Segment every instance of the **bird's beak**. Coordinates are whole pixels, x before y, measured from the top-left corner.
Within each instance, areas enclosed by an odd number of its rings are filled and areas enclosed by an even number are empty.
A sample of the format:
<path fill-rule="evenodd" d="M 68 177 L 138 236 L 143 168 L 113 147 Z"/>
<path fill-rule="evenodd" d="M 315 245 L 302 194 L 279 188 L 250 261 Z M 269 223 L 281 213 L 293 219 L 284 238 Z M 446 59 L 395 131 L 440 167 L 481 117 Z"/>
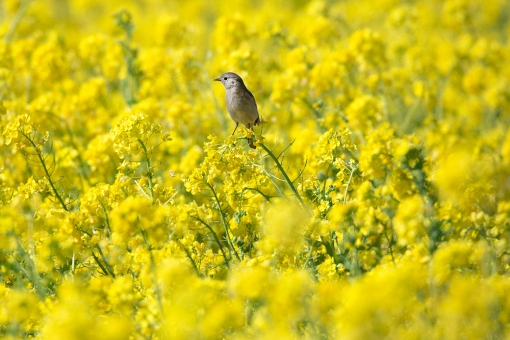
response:
<path fill-rule="evenodd" d="M 221 81 L 221 78 L 215 78 L 214 81 Z"/>

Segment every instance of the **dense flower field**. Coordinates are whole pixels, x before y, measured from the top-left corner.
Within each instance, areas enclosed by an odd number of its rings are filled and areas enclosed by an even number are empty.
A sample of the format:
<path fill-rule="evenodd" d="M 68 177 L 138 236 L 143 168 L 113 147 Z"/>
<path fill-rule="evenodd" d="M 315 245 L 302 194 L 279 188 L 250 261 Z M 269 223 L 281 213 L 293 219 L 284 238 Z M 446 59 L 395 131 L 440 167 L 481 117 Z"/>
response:
<path fill-rule="evenodd" d="M 506 0 L 479 1 L 471 0 L 220 1 L 110 0 L 3 0 L 0 9 L 0 337 L 52 339 L 296 339 L 382 339 L 506 339 L 510 338 L 510 5 Z M 234 126 L 226 111 L 223 86 L 211 80 L 228 70 L 240 74 L 256 98 L 263 123 L 255 129 L 257 150 L 247 146 L 251 133 L 241 128 L 231 137 Z"/>

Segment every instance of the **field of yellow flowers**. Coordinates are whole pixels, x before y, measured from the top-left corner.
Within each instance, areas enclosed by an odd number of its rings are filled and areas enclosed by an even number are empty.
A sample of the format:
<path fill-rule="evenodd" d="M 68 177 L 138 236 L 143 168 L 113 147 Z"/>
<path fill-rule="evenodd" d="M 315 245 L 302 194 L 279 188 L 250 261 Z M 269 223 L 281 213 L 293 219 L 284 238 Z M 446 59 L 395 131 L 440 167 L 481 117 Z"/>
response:
<path fill-rule="evenodd" d="M 73 339 L 331 339 L 510 339 L 510 3 L 505 0 L 377 0 L 312 1 L 6 0 L 0 2 L 0 311 L 0 338 Z M 257 100 L 263 123 L 255 129 L 255 151 L 246 145 L 251 133 L 241 128 L 231 137 L 234 126 L 225 108 L 224 88 L 211 80 L 229 70 L 241 75 Z"/>

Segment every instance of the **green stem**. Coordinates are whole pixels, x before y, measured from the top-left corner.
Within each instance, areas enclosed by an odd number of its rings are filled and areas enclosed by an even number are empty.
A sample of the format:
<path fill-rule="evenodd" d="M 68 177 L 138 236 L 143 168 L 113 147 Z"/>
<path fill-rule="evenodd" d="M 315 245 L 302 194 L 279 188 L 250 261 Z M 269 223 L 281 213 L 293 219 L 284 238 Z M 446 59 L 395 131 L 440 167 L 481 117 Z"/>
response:
<path fill-rule="evenodd" d="M 156 266 L 152 249 L 152 247 L 147 240 L 146 234 L 144 230 L 140 228 L 140 232 L 141 234 L 150 256 L 150 260 L 151 270 L 153 277 L 154 287 L 154 291 L 157 299 L 161 314 L 164 318 L 164 311 L 161 291 L 160 290 L 157 279 Z"/>
<path fill-rule="evenodd" d="M 387 232 L 383 232 L 383 233 L 386 238 L 388 242 L 388 249 L 391 256 L 393 265 L 395 266 L 395 261 L 392 249 L 392 243 L 393 243 L 389 238 L 386 233 Z"/>
<path fill-rule="evenodd" d="M 328 174 L 332 164 L 330 163 L 329 162 L 328 167 L 325 173 L 324 177 L 325 177 L 323 185 L 323 192 L 325 192 L 326 188 L 326 186 L 328 178 Z"/>
<path fill-rule="evenodd" d="M 94 253 L 93 251 L 92 254 L 92 255 L 94 259 L 98 265 L 101 269 L 103 273 L 103 274 L 108 276 L 109 274 L 105 267 L 102 264 L 99 259 Z"/>
<path fill-rule="evenodd" d="M 349 169 L 350 171 L 350 176 L 348 182 L 347 182 L 344 194 L 344 199 L 343 203 L 345 204 L 347 199 L 347 195 L 348 189 L 350 185 L 353 175 L 356 170 L 354 167 L 353 169 Z"/>
<path fill-rule="evenodd" d="M 31 0 L 26 0 L 21 3 L 19 8 L 9 27 L 9 28 L 4 38 L 4 42 L 9 43 L 12 39 L 13 35 L 20 23 L 26 11 Z"/>
<path fill-rule="evenodd" d="M 146 147 L 141 139 L 138 139 L 138 141 L 142 147 L 146 161 L 147 171 L 147 175 L 149 186 L 149 188 L 151 196 L 152 204 L 154 204 L 154 200 L 153 183 L 152 179 L 151 164 L 149 156 L 148 158 L 148 153 Z"/>
<path fill-rule="evenodd" d="M 218 197 L 213 187 L 209 183 L 205 182 L 208 187 L 209 187 L 213 194 L 215 199 L 218 206 L 218 210 L 221 216 L 221 219 L 223 223 L 226 235 L 230 250 L 231 250 L 239 261 L 241 261 L 241 260 L 234 247 L 232 242 L 230 238 L 228 225 L 225 218 L 225 213 L 224 213 L 222 208 Z"/>
<path fill-rule="evenodd" d="M 213 229 L 204 221 L 198 217 L 193 216 L 189 216 L 203 224 L 212 234 L 215 240 L 219 247 L 222 254 L 227 268 L 230 268 L 228 260 L 226 254 L 220 241 Z"/>
<path fill-rule="evenodd" d="M 42 152 L 38 149 L 36 145 L 32 139 L 20 129 L 19 131 L 29 142 L 35 150 L 40 162 L 44 170 L 45 174 L 46 177 L 51 187 L 54 194 L 57 198 L 65 211 L 69 211 L 61 196 L 59 194 L 52 180 L 47 167 L 44 160 L 42 156 Z"/>
<path fill-rule="evenodd" d="M 265 168 L 261 167 L 262 170 L 273 184 L 275 188 L 278 192 L 280 195 L 280 197 L 285 197 L 283 198 L 289 199 L 282 189 L 278 184 L 275 179 L 273 175 L 268 172 Z M 274 196 L 277 197 L 279 196 Z"/>
<path fill-rule="evenodd" d="M 244 189 L 243 187 L 243 191 L 250 190 L 250 191 L 254 191 L 260 194 L 268 203 L 272 204 L 273 203 L 269 200 L 272 198 L 277 196 L 270 196 L 263 193 L 258 189 L 256 188 L 245 187 Z"/>
<path fill-rule="evenodd" d="M 18 251 L 20 254 L 23 261 L 16 262 L 16 266 L 26 274 L 28 279 L 32 282 L 36 292 L 40 298 L 44 298 L 48 294 L 52 292 L 47 288 L 42 285 L 39 274 L 37 270 L 36 264 L 24 248 L 19 238 L 15 233 L 13 229 L 11 232 L 13 237 L 15 237 L 17 243 Z M 24 262 L 27 268 L 25 269 L 22 264 Z"/>
<path fill-rule="evenodd" d="M 79 152 L 77 154 L 77 158 L 80 168 L 80 176 L 82 183 L 82 188 L 84 187 L 83 183 L 84 179 L 90 187 L 91 184 L 90 179 L 88 175 L 87 166 L 86 162 L 83 159 L 81 155 L 83 153 Z M 77 143 L 75 141 L 74 134 L 67 120 L 51 112 L 50 114 L 56 118 L 59 122 L 65 126 L 67 131 L 70 138 L 70 144 L 78 151 L 79 151 L 79 147 Z"/>
<path fill-rule="evenodd" d="M 104 205 L 101 200 L 99 202 L 101 206 L 105 216 L 106 225 L 106 229 L 108 233 L 108 236 L 112 235 L 111 234 L 111 229 L 109 219 L 108 213 L 105 206 Z"/>
<path fill-rule="evenodd" d="M 308 253 L 307 257 L 304 263 L 303 264 L 302 268 L 305 269 L 306 269 L 307 266 L 312 256 L 313 250 L 314 246 L 313 248 L 313 244 L 314 243 L 310 242 L 310 249 Z"/>
<path fill-rule="evenodd" d="M 96 243 L 96 248 L 101 256 L 102 259 L 105 264 L 105 267 L 109 274 L 114 278 L 116 277 L 114 273 L 113 269 L 108 262 L 105 257 L 99 245 L 97 244 Z M 98 263 L 99 264 L 97 257 L 93 254 L 94 257 Z M 104 272 L 104 268 L 102 266 L 102 268 Z"/>
<path fill-rule="evenodd" d="M 181 247 L 186 254 L 186 255 L 192 264 L 198 276 L 201 277 L 202 275 L 196 264 L 193 260 L 193 259 L 191 255 L 184 245 L 178 240 L 175 241 L 181 246 Z"/>
<path fill-rule="evenodd" d="M 310 214 L 310 213 L 303 200 L 295 187 L 292 182 L 283 168 L 281 164 L 271 151 L 263 144 L 259 142 L 258 146 L 259 144 L 267 153 L 273 160 L 277 166 L 292 190 L 296 196 L 300 204 L 304 210 Z"/>

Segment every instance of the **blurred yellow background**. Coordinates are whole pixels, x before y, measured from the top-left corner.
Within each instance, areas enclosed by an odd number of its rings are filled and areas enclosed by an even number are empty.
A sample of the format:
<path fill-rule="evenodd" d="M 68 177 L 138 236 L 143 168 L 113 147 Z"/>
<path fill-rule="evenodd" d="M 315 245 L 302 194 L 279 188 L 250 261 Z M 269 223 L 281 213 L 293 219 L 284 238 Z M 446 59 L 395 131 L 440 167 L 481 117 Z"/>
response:
<path fill-rule="evenodd" d="M 510 201 L 510 2 L 502 0 L 396 1 L 193 1 L 5 0 L 0 3 L 0 329 L 0 337 L 8 339 L 123 339 L 326 338 L 501 339 L 509 337 Z M 249 150 L 245 139 L 251 135 L 242 128 L 230 137 L 234 126 L 225 109 L 224 87 L 212 80 L 228 70 L 239 74 L 255 96 L 263 124 L 255 129 L 257 150 Z"/>

